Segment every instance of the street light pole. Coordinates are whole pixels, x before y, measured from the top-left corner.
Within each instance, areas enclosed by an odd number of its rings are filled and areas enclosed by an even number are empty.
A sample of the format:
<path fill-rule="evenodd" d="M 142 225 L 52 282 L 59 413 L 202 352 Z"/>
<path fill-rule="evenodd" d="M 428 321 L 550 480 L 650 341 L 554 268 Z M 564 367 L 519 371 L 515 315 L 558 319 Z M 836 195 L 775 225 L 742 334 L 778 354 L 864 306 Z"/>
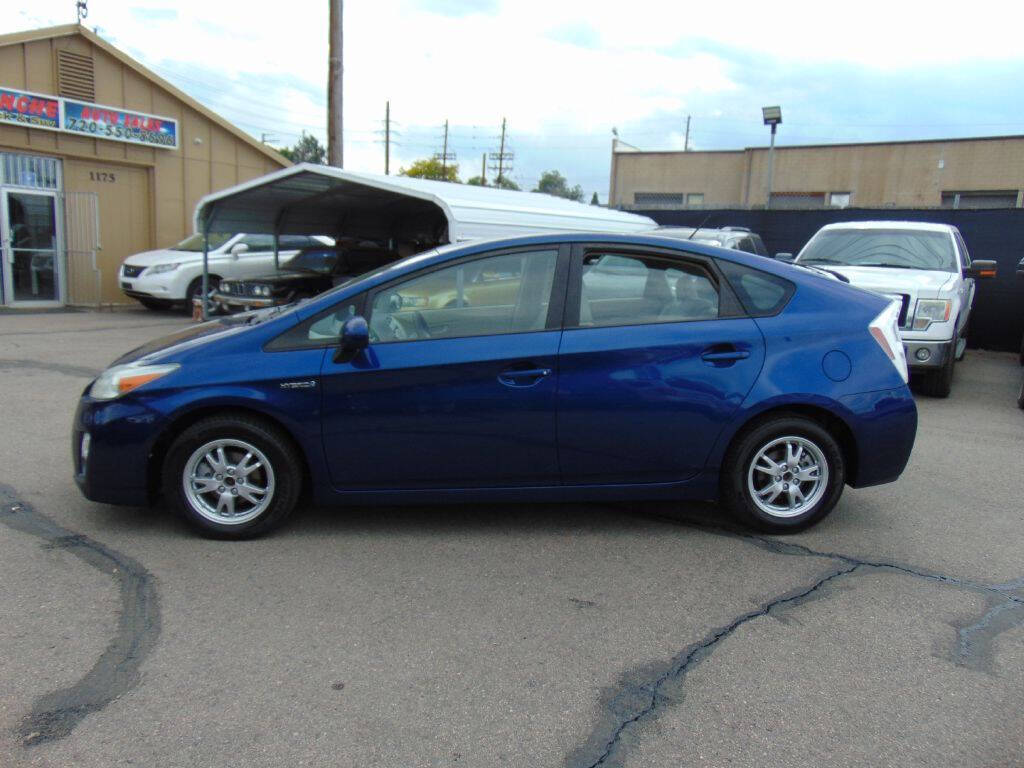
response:
<path fill-rule="evenodd" d="M 773 175 L 774 155 L 774 149 L 777 126 L 782 123 L 781 110 L 779 106 L 762 107 L 764 124 L 770 126 L 771 132 L 770 144 L 768 156 L 766 178 L 766 200 L 765 205 L 766 209 L 770 209 L 771 205 L 771 199 Z"/>

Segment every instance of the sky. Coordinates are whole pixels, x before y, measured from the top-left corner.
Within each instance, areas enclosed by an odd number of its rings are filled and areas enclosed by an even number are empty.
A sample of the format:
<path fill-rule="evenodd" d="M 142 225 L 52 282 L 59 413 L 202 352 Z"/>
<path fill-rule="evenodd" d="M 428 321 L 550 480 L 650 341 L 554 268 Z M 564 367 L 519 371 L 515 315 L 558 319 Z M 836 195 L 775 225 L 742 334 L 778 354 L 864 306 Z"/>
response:
<path fill-rule="evenodd" d="M 480 174 L 482 153 L 497 151 L 503 117 L 508 123 L 507 144 L 515 156 L 510 176 L 526 190 L 534 187 L 543 171 L 555 168 L 586 192 L 607 199 L 612 131 L 641 150 L 682 149 L 688 115 L 691 150 L 734 149 L 768 143 L 759 108 L 779 104 L 784 112 L 777 145 L 1024 134 L 1024 4 L 1011 0 L 958 3 L 861 0 L 857 3 L 642 0 L 346 0 L 344 16 L 345 167 L 359 170 L 384 171 L 383 123 L 386 100 L 390 100 L 393 132 L 392 171 L 441 150 L 444 121 L 449 121 L 449 151 L 456 153 L 462 179 Z M 327 0 L 290 0 L 284 4 L 233 0 L 88 0 L 87 26 L 250 134 L 290 147 L 304 130 L 326 141 Z M 11 31 L 74 22 L 74 0 L 7 0 L 0 8 L 0 30 Z"/>

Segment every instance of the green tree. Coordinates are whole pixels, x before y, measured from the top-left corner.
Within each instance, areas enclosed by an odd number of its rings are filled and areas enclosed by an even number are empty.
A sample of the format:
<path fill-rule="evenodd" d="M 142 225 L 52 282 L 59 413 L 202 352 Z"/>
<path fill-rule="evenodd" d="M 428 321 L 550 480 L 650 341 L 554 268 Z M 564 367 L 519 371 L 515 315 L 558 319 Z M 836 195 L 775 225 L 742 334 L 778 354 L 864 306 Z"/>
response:
<path fill-rule="evenodd" d="M 598 194 L 596 191 L 593 194 L 590 204 L 594 206 L 599 206 L 600 204 Z"/>
<path fill-rule="evenodd" d="M 326 148 L 318 141 L 316 137 L 303 131 L 299 140 L 290 148 L 280 148 L 278 152 L 294 163 L 300 163 L 305 162 L 317 164 L 326 164 Z"/>
<path fill-rule="evenodd" d="M 577 185 L 571 188 L 568 185 L 567 179 L 556 170 L 552 170 L 543 172 L 537 186 L 533 191 L 577 201 L 583 201 L 584 194 L 581 186 Z"/>
<path fill-rule="evenodd" d="M 508 190 L 519 191 L 520 187 L 513 181 L 503 176 L 498 180 L 497 180 L 493 186 Z"/>
<path fill-rule="evenodd" d="M 436 158 L 416 160 L 408 169 L 401 168 L 398 175 L 458 183 L 458 164 L 443 166 L 441 160 Z"/>
<path fill-rule="evenodd" d="M 477 175 L 469 178 L 466 182 L 467 185 L 480 186 L 488 186 L 485 177 Z"/>

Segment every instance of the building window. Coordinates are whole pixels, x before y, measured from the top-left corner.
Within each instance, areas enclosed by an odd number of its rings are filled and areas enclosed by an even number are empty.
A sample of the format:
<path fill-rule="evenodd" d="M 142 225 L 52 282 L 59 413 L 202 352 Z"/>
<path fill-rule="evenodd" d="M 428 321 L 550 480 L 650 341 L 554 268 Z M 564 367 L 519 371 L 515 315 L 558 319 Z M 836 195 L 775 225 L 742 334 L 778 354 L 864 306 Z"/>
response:
<path fill-rule="evenodd" d="M 703 208 L 704 204 L 704 193 L 688 193 L 686 199 L 686 208 Z"/>
<path fill-rule="evenodd" d="M 851 193 L 847 192 L 831 192 L 829 195 L 829 199 L 828 206 L 831 208 L 846 208 L 850 206 L 851 200 Z"/>
<path fill-rule="evenodd" d="M 684 196 L 682 193 L 666 193 L 636 192 L 634 195 L 634 202 L 635 206 L 643 208 L 683 208 Z"/>
<path fill-rule="evenodd" d="M 825 207 L 826 195 L 822 192 L 783 192 L 779 193 L 773 192 L 770 197 L 771 208 L 776 209 L 819 209 Z"/>
<path fill-rule="evenodd" d="M 943 208 L 963 209 L 1010 208 L 1017 207 L 1018 194 L 1017 190 L 1002 190 L 998 191 L 946 191 L 942 192 L 941 204 Z"/>
<path fill-rule="evenodd" d="M 59 162 L 56 158 L 10 153 L 0 153 L 0 183 L 13 186 L 43 189 L 60 189 Z"/>

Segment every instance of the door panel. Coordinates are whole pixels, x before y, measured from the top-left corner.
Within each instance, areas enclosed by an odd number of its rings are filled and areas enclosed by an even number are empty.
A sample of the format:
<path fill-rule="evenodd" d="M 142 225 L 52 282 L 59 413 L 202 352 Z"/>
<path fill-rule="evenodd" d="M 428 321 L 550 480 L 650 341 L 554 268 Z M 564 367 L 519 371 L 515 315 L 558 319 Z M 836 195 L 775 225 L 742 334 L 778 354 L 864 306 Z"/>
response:
<path fill-rule="evenodd" d="M 516 486 L 558 484 L 558 471 L 555 430 L 556 367 L 560 331 L 373 344 L 352 363 L 334 363 L 329 355 L 322 374 L 324 405 L 324 447 L 333 485 L 340 489 Z M 550 375 L 517 380 L 514 385 L 499 380 L 507 371 L 528 369 L 550 370 Z"/>
<path fill-rule="evenodd" d="M 559 356 L 558 430 L 560 463 L 565 484 L 660 482 L 680 481 L 697 474 L 703 467 L 714 442 L 756 380 L 764 360 L 763 339 L 754 321 L 746 317 L 705 321 L 565 330 Z"/>
<path fill-rule="evenodd" d="M 6 191 L 2 208 L 6 217 L 5 227 L 4 268 L 5 294 L 14 302 L 59 301 L 59 253 L 57 247 L 56 197 L 52 194 L 12 191 Z"/>

